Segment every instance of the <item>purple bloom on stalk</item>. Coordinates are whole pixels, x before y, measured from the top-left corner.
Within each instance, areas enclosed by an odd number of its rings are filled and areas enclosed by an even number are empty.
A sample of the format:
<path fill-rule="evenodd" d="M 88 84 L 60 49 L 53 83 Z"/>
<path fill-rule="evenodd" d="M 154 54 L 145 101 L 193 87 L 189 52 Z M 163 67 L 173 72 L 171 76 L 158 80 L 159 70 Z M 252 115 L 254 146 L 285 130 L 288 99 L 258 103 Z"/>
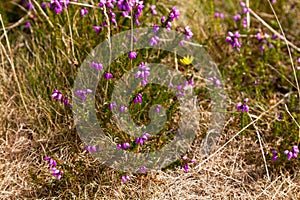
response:
<path fill-rule="evenodd" d="M 242 112 L 245 113 L 243 112 L 248 112 L 249 110 L 249 105 L 248 107 L 247 102 L 250 100 L 247 98 L 245 98 L 244 101 L 243 105 L 242 103 L 238 103 L 237 106 L 237 110 Z"/>
<path fill-rule="evenodd" d="M 137 138 L 135 142 L 136 142 L 136 144 L 144 145 L 142 144 L 147 140 L 148 140 L 151 135 L 148 133 L 146 133 L 141 136 L 142 137 Z"/>
<path fill-rule="evenodd" d="M 135 78 L 139 78 L 142 79 L 141 85 L 142 84 L 143 86 L 147 86 L 146 85 L 148 81 L 147 78 L 150 74 L 150 68 L 146 66 L 144 62 L 143 62 L 138 66 L 139 70 L 136 74 L 135 77 Z"/>
<path fill-rule="evenodd" d="M 130 178 L 127 174 L 126 176 L 122 176 L 122 179 L 121 179 L 123 183 L 130 180 Z"/>
<path fill-rule="evenodd" d="M 49 157 L 46 157 L 43 159 L 49 162 L 49 167 L 55 166 L 53 167 L 57 166 L 57 164 L 55 160 Z"/>
<path fill-rule="evenodd" d="M 115 103 L 113 103 L 109 105 L 109 109 L 112 110 L 117 107 L 117 104 Z"/>
<path fill-rule="evenodd" d="M 184 171 L 187 173 L 189 169 L 188 164 L 185 164 L 184 167 Z"/>
<path fill-rule="evenodd" d="M 106 73 L 105 75 L 105 79 L 109 80 L 109 79 L 113 78 L 113 75 L 110 73 Z"/>
<path fill-rule="evenodd" d="M 121 106 L 120 108 L 120 112 L 125 112 L 127 109 L 127 107 L 125 106 Z"/>
<path fill-rule="evenodd" d="M 175 19 L 178 19 L 179 15 L 180 17 L 180 12 L 177 8 L 176 10 L 176 7 L 173 7 L 172 10 L 169 15 L 169 19 L 171 22 Z"/>
<path fill-rule="evenodd" d="M 157 15 L 156 6 L 157 5 L 152 5 L 150 6 L 151 12 L 153 15 Z"/>
<path fill-rule="evenodd" d="M 145 166 L 143 166 L 139 168 L 139 172 L 141 173 L 145 173 L 147 169 Z"/>
<path fill-rule="evenodd" d="M 83 7 L 85 8 L 83 8 L 80 10 L 80 14 L 82 17 L 88 14 L 89 13 L 87 9 L 88 8 Z"/>
<path fill-rule="evenodd" d="M 33 4 L 31 2 L 27 2 L 27 4 L 26 5 L 28 10 L 33 10 L 34 8 Z"/>
<path fill-rule="evenodd" d="M 94 31 L 95 29 L 96 34 L 99 34 L 102 29 L 103 31 L 103 27 L 101 26 L 93 26 Z"/>
<path fill-rule="evenodd" d="M 185 39 L 187 40 L 193 37 L 194 34 L 192 32 L 189 26 L 186 26 L 185 29 L 185 35 L 186 35 Z"/>
<path fill-rule="evenodd" d="M 246 7 L 246 3 L 244 2 L 240 2 L 240 4 L 242 7 Z"/>
<path fill-rule="evenodd" d="M 236 51 L 240 51 L 240 46 L 241 48 L 242 44 L 238 39 L 240 38 L 240 35 L 237 30 L 233 35 L 233 33 L 229 31 L 228 34 L 228 35 L 225 40 L 227 42 L 231 44 L 232 48 L 238 50 Z"/>
<path fill-rule="evenodd" d="M 215 18 L 217 18 L 221 15 L 217 12 L 215 12 L 214 15 Z"/>
<path fill-rule="evenodd" d="M 128 148 L 130 148 L 130 144 L 126 142 L 127 143 L 123 143 L 122 145 L 122 149 L 124 149 L 124 150 Z"/>
<path fill-rule="evenodd" d="M 141 103 L 142 103 L 142 95 L 143 94 L 139 93 L 134 100 L 134 104 Z"/>
<path fill-rule="evenodd" d="M 223 19 L 225 15 L 223 14 L 225 13 L 220 13 L 219 17 L 221 18 L 219 19 Z"/>
<path fill-rule="evenodd" d="M 233 17 L 234 21 L 237 21 L 241 19 L 241 15 L 239 14 L 237 14 Z"/>
<path fill-rule="evenodd" d="M 52 95 L 51 95 L 53 99 L 56 99 L 60 101 L 63 101 L 63 97 L 61 92 L 57 90 L 53 90 Z"/>
<path fill-rule="evenodd" d="M 158 113 L 159 113 L 162 108 L 162 106 L 160 105 L 158 105 L 155 111 Z"/>
<path fill-rule="evenodd" d="M 31 25 L 30 22 L 26 22 L 25 24 L 25 28 L 30 29 Z"/>
<path fill-rule="evenodd" d="M 56 177 L 59 181 L 60 180 L 62 176 L 62 174 L 63 172 L 54 167 L 55 168 L 50 168 L 51 172 L 52 172 L 52 176 Z"/>
<path fill-rule="evenodd" d="M 42 2 L 41 4 L 41 8 L 44 10 L 46 10 L 47 6 L 46 2 Z"/>
<path fill-rule="evenodd" d="M 300 64 L 300 56 L 297 60 L 297 63 Z"/>
<path fill-rule="evenodd" d="M 157 45 L 159 41 L 159 37 L 157 36 L 153 36 L 150 40 L 150 42 L 149 42 L 151 46 L 156 46 Z"/>
<path fill-rule="evenodd" d="M 286 150 L 285 149 L 284 154 L 287 155 L 288 160 L 290 160 L 293 156 L 293 152 L 289 151 L 290 150 Z"/>
<path fill-rule="evenodd" d="M 162 16 L 161 21 L 162 25 L 166 20 L 166 16 Z"/>
<path fill-rule="evenodd" d="M 136 59 L 137 55 L 137 53 L 133 51 L 131 51 L 131 53 L 130 51 L 128 55 L 129 59 Z"/>
<path fill-rule="evenodd" d="M 278 158 L 278 152 L 275 150 L 273 149 L 271 150 L 272 154 L 272 161 L 276 161 Z"/>
<path fill-rule="evenodd" d="M 262 38 L 262 36 L 260 32 L 259 31 L 256 35 L 257 40 L 261 40 Z"/>
<path fill-rule="evenodd" d="M 159 26 L 158 25 L 154 25 L 153 28 L 154 35 L 155 34 L 157 34 L 159 30 Z"/>
<path fill-rule="evenodd" d="M 75 91 L 75 95 L 81 96 L 81 97 L 83 101 L 86 99 L 86 95 L 89 93 L 92 93 L 92 90 L 88 89 L 84 90 L 79 90 Z"/>
<path fill-rule="evenodd" d="M 100 70 L 103 70 L 103 65 L 101 63 L 93 62 L 89 65 L 97 71 Z"/>

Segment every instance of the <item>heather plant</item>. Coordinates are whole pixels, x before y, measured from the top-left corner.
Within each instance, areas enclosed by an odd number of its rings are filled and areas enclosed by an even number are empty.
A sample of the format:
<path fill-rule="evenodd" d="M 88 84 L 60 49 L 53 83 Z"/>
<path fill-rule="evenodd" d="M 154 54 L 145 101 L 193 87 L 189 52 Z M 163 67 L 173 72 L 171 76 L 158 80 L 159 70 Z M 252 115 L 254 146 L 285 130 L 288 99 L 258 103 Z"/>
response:
<path fill-rule="evenodd" d="M 1 152 L 11 152 L 2 157 L 11 161 L 11 165 L 0 162 L 1 168 L 10 172 L 0 174 L 6 182 L 11 175 L 11 185 L 0 187 L 3 198 L 28 198 L 131 199 L 186 199 L 232 197 L 242 191 L 250 198 L 299 198 L 299 141 L 299 107 L 300 91 L 298 81 L 300 65 L 299 1 L 219 1 L 207 0 L 184 2 L 125 0 L 51 0 L 47 1 L 23 0 L 6 4 L 0 1 L 1 21 L 1 51 L 0 107 L 4 114 L 0 119 L 3 130 L 1 134 Z M 190 145 L 174 159 L 154 170 L 145 160 L 146 156 L 136 157 L 131 160 L 130 153 L 145 155 L 161 150 L 178 138 L 177 130 L 188 131 L 195 128 L 195 136 Z M 214 62 L 205 68 L 205 51 L 195 52 L 198 47 L 206 50 Z M 192 90 L 195 98 L 186 102 L 190 111 L 182 112 L 182 103 L 190 94 Z M 160 48 L 172 38 L 174 53 Z M 8 171 L 15 168 L 15 160 L 23 164 L 22 172 Z M 98 123 L 104 134 L 99 136 L 96 127 L 89 125 L 90 121 Z M 122 39 L 117 48 L 110 46 L 119 34 Z M 114 158 L 104 144 L 108 141 L 113 145 Z M 98 44 L 107 44 L 108 50 L 97 52 Z M 95 87 L 90 87 L 89 82 L 94 75 L 98 81 Z M 131 91 L 128 83 L 134 83 L 134 89 L 128 96 L 123 91 Z M 89 112 L 95 106 L 96 121 Z M 124 52 L 114 60 L 113 52 Z M 130 168 L 130 163 L 134 163 L 135 171 L 123 170 Z M 165 37 L 169 34 L 179 34 L 178 38 Z M 114 160 L 113 165 L 98 158 Z M 143 42 L 147 48 L 141 49 L 136 47 Z M 84 68 L 91 73 L 81 77 Z M 172 70 L 163 71 L 165 65 L 170 66 Z M 292 191 L 286 196 L 281 193 L 287 190 Z M 189 119 L 182 126 L 180 119 Z M 180 78 L 170 72 L 181 73 Z M 215 178 L 224 177 L 225 183 Z M 82 138 L 83 131 L 89 132 Z M 228 191 L 223 188 L 232 185 Z M 203 65 L 199 69 L 197 62 Z M 78 85 L 78 76 L 82 82 Z M 128 115 L 132 121 L 126 121 Z M 235 188 L 242 188 L 238 193 Z M 220 69 L 220 74 L 214 72 Z M 209 135 L 218 141 L 213 141 Z"/>

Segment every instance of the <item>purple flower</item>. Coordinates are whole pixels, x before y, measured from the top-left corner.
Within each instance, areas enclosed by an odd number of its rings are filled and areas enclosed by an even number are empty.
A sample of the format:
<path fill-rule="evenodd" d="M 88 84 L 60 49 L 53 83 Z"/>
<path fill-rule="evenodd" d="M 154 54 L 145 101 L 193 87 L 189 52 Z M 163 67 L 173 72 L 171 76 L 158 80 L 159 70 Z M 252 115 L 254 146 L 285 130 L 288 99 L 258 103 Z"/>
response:
<path fill-rule="evenodd" d="M 126 142 L 127 143 L 118 144 L 117 147 L 118 150 L 123 149 L 124 150 L 128 148 L 130 148 L 130 144 Z"/>
<path fill-rule="evenodd" d="M 259 31 L 256 35 L 257 40 L 261 40 L 262 38 L 262 36 L 260 32 Z"/>
<path fill-rule="evenodd" d="M 157 15 L 156 6 L 157 5 L 152 5 L 150 6 L 151 12 L 153 15 Z"/>
<path fill-rule="evenodd" d="M 237 14 L 233 17 L 234 21 L 237 21 L 241 19 L 241 15 L 239 14 Z"/>
<path fill-rule="evenodd" d="M 27 4 L 26 5 L 28 10 L 33 10 L 34 8 L 33 4 L 31 2 L 27 2 Z"/>
<path fill-rule="evenodd" d="M 166 16 L 162 16 L 161 21 L 162 24 L 165 23 L 166 20 Z"/>
<path fill-rule="evenodd" d="M 221 15 L 217 12 L 215 12 L 214 17 L 217 18 Z"/>
<path fill-rule="evenodd" d="M 91 146 L 84 146 L 84 148 L 85 148 L 87 152 L 92 152 L 90 153 L 95 152 L 102 150 L 101 149 L 99 145 L 97 145 L 95 147 L 95 145 Z"/>
<path fill-rule="evenodd" d="M 248 107 L 247 102 L 250 100 L 247 98 L 245 98 L 244 101 L 243 105 L 242 103 L 238 103 L 237 105 L 237 109 L 238 111 L 247 112 L 249 111 L 249 105 Z"/>
<path fill-rule="evenodd" d="M 238 51 L 240 51 L 240 47 L 242 46 L 242 43 L 239 41 L 240 35 L 237 30 L 234 34 L 232 32 L 228 32 L 228 36 L 226 37 L 225 41 L 231 44 L 232 48 Z"/>
<path fill-rule="evenodd" d="M 141 173 L 145 173 L 147 170 L 148 169 L 144 166 L 143 166 L 139 168 L 139 172 Z"/>
<path fill-rule="evenodd" d="M 46 10 L 47 6 L 46 2 L 42 2 L 41 4 L 41 8 L 44 10 Z"/>
<path fill-rule="evenodd" d="M 87 9 L 88 8 L 83 7 L 85 8 L 83 8 L 80 10 L 80 14 L 82 17 L 88 14 L 89 13 Z"/>
<path fill-rule="evenodd" d="M 63 172 L 54 167 L 55 168 L 50 168 L 51 172 L 52 172 L 51 175 L 55 177 L 59 180 L 61 179 L 62 175 Z"/>
<path fill-rule="evenodd" d="M 184 167 L 184 171 L 187 173 L 189 169 L 188 164 L 185 164 Z"/>
<path fill-rule="evenodd" d="M 79 90 L 75 91 L 75 95 L 81 96 L 81 99 L 84 101 L 85 100 L 88 93 L 92 93 L 92 90 L 88 89 L 84 90 Z"/>
<path fill-rule="evenodd" d="M 30 22 L 26 22 L 25 24 L 25 28 L 30 29 L 31 25 Z"/>
<path fill-rule="evenodd" d="M 297 60 L 297 63 L 300 64 L 300 56 Z"/>
<path fill-rule="evenodd" d="M 160 40 L 158 36 L 153 36 L 150 40 L 150 42 L 149 42 L 151 46 L 156 46 L 158 44 L 159 40 Z"/>
<path fill-rule="evenodd" d="M 122 176 L 122 179 L 121 179 L 123 183 L 130 180 L 130 178 L 127 174 L 126 176 Z"/>
<path fill-rule="evenodd" d="M 162 108 L 162 107 L 163 106 L 159 105 L 157 106 L 155 111 L 158 113 L 159 113 Z"/>
<path fill-rule="evenodd" d="M 100 63 L 93 62 L 89 65 L 97 71 L 100 70 L 103 70 L 103 65 Z"/>
<path fill-rule="evenodd" d="M 96 34 L 99 34 L 102 29 L 103 31 L 103 27 L 101 26 L 93 26 L 94 31 L 95 29 Z"/>
<path fill-rule="evenodd" d="M 51 0 L 50 4 L 49 5 L 50 9 L 54 10 L 56 13 L 57 14 L 61 13 L 62 11 L 63 13 L 63 8 L 67 8 L 69 3 L 71 2 L 68 0 Z"/>
<path fill-rule="evenodd" d="M 53 159 L 49 157 L 46 157 L 43 159 L 49 162 L 49 167 L 53 167 L 52 166 L 56 167 L 57 165 L 56 161 Z"/>
<path fill-rule="evenodd" d="M 127 107 L 125 106 L 121 106 L 120 108 L 120 112 L 125 112 L 127 109 Z"/>
<path fill-rule="evenodd" d="M 117 107 L 117 104 L 115 103 L 113 103 L 109 105 L 109 109 L 112 110 Z"/>
<path fill-rule="evenodd" d="M 113 75 L 110 73 L 106 73 L 105 75 L 105 79 L 109 80 L 109 79 L 113 78 Z"/>
<path fill-rule="evenodd" d="M 242 7 L 246 7 L 246 6 L 245 2 L 240 2 L 240 4 Z"/>
<path fill-rule="evenodd" d="M 278 152 L 275 150 L 273 149 L 271 150 L 272 154 L 272 161 L 276 161 L 278 158 Z"/>
<path fill-rule="evenodd" d="M 137 55 L 137 53 L 133 51 L 131 51 L 131 53 L 130 51 L 128 55 L 129 59 L 136 59 Z"/>
<path fill-rule="evenodd" d="M 141 137 L 140 137 L 136 139 L 135 143 L 138 144 L 143 145 L 143 143 L 147 140 L 148 140 L 151 135 L 148 133 L 143 134 Z"/>
<path fill-rule="evenodd" d="M 177 8 L 176 10 L 176 7 L 173 7 L 172 10 L 169 15 L 169 19 L 171 22 L 175 19 L 178 19 L 179 15 L 180 17 L 180 12 Z"/>
<path fill-rule="evenodd" d="M 141 103 L 142 103 L 142 95 L 143 94 L 139 93 L 138 94 L 134 100 L 134 104 Z"/>
<path fill-rule="evenodd" d="M 153 28 L 154 35 L 155 34 L 157 34 L 159 30 L 159 26 L 158 25 L 154 25 Z"/>
<path fill-rule="evenodd" d="M 189 26 L 186 26 L 185 28 L 185 32 L 184 32 L 186 36 L 185 39 L 187 40 L 193 37 L 193 34 Z"/>
<path fill-rule="evenodd" d="M 216 77 L 212 77 L 208 78 L 208 79 L 212 84 L 213 82 L 216 87 L 220 87 L 221 83 Z"/>

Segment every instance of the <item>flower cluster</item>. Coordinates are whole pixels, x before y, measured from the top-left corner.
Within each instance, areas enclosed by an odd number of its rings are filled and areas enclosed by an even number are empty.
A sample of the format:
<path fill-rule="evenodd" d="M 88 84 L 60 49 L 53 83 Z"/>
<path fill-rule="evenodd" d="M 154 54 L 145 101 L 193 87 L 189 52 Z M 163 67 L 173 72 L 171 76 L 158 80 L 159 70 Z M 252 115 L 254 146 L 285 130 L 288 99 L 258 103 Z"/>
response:
<path fill-rule="evenodd" d="M 133 51 L 130 51 L 128 54 L 129 59 L 136 59 L 137 55 L 137 53 Z"/>
<path fill-rule="evenodd" d="M 156 10 L 156 5 L 151 5 L 150 7 L 152 15 L 157 15 L 158 14 Z"/>
<path fill-rule="evenodd" d="M 243 105 L 242 103 L 238 103 L 237 106 L 237 110 L 243 112 L 248 112 L 249 110 L 249 105 L 248 107 L 247 102 L 250 100 L 247 98 L 245 98 L 244 101 Z"/>
<path fill-rule="evenodd" d="M 92 93 L 92 90 L 91 89 L 88 89 L 84 90 L 77 90 L 75 93 L 75 95 L 81 96 L 81 99 L 84 100 L 85 100 L 88 93 Z"/>
<path fill-rule="evenodd" d="M 101 149 L 99 145 L 94 146 L 96 145 L 91 146 L 87 146 L 85 145 L 84 147 L 87 152 L 92 152 L 90 153 L 95 152 L 102 150 Z"/>
<path fill-rule="evenodd" d="M 214 17 L 217 18 L 223 19 L 224 17 L 224 13 L 215 12 Z"/>
<path fill-rule="evenodd" d="M 142 62 L 138 67 L 139 71 L 136 73 L 135 77 L 136 79 L 139 78 L 141 79 L 141 84 L 144 86 L 146 86 L 148 82 L 148 80 L 147 79 L 150 74 L 150 68 L 146 66 L 144 62 Z"/>
<path fill-rule="evenodd" d="M 238 51 L 240 51 L 240 47 L 242 46 L 242 42 L 239 41 L 240 35 L 237 30 L 235 33 L 233 33 L 229 31 L 225 41 L 231 44 L 232 48 Z"/>
<path fill-rule="evenodd" d="M 65 103 L 63 104 L 72 108 L 72 104 L 68 101 L 68 96 L 63 97 L 62 92 L 61 92 L 58 90 L 53 90 L 52 95 L 51 95 L 53 99 L 57 99 L 59 101 Z"/>
<path fill-rule="evenodd" d="M 173 7 L 169 14 L 168 18 L 165 17 L 167 16 L 163 16 L 161 19 L 161 22 L 163 27 L 166 27 L 167 30 L 171 30 L 172 25 L 172 21 L 173 23 L 174 19 L 178 19 L 180 15 L 180 11 L 177 9 L 175 8 L 177 7 Z"/>
<path fill-rule="evenodd" d="M 121 179 L 123 183 L 129 181 L 130 179 L 131 178 L 127 175 L 121 177 L 123 178 Z"/>
<path fill-rule="evenodd" d="M 117 147 L 118 150 L 123 149 L 124 150 L 130 148 L 130 145 L 127 141 L 126 143 L 118 144 Z"/>
<path fill-rule="evenodd" d="M 139 172 L 141 173 L 145 173 L 147 170 L 148 169 L 144 166 L 143 166 L 139 168 Z"/>
<path fill-rule="evenodd" d="M 112 103 L 109 105 L 109 109 L 112 110 L 118 107 L 116 103 Z M 120 106 L 120 112 L 124 112 L 128 109 L 127 108 L 126 106 Z"/>
<path fill-rule="evenodd" d="M 207 79 L 217 87 L 220 87 L 221 83 L 216 77 L 210 77 Z"/>
<path fill-rule="evenodd" d="M 297 145 L 293 145 L 295 146 L 292 146 L 292 151 L 286 150 L 284 152 L 285 156 L 286 154 L 289 161 L 291 158 L 297 158 L 297 156 L 299 152 L 298 146 Z"/>
<path fill-rule="evenodd" d="M 272 154 L 272 161 L 276 161 L 278 158 L 278 154 L 277 150 L 273 149 L 271 150 Z"/>
<path fill-rule="evenodd" d="M 183 164 L 184 166 L 180 168 L 183 168 L 186 173 L 189 171 L 189 166 L 188 165 L 189 163 L 193 163 L 197 160 L 193 159 L 189 159 L 185 156 L 183 157 L 182 158 Z"/>
<path fill-rule="evenodd" d="M 139 0 L 134 0 L 130 1 L 126 0 L 118 0 L 117 5 L 118 9 L 122 12 L 122 16 L 127 17 L 129 17 L 129 15 L 131 12 L 131 11 L 135 12 L 134 16 L 134 20 L 136 25 L 140 25 L 139 18 L 141 15 L 143 11 L 144 6 L 144 2 Z"/>
<path fill-rule="evenodd" d="M 137 144 L 143 145 L 146 140 L 148 140 L 151 135 L 148 133 L 144 133 L 141 137 L 137 138 L 135 142 Z"/>
<path fill-rule="evenodd" d="M 59 170 L 56 168 L 57 164 L 55 160 L 49 157 L 47 157 L 43 159 L 49 162 L 49 166 L 52 173 L 50 174 L 59 180 L 61 179 L 63 172 Z"/>
<path fill-rule="evenodd" d="M 271 38 L 270 37 L 267 33 L 264 33 L 264 34 L 260 32 L 259 31 L 256 35 L 256 39 L 261 43 L 262 43 L 261 47 L 260 48 L 261 51 L 264 51 L 265 49 L 265 45 L 266 45 L 270 48 L 274 48 L 274 45 L 273 44 L 268 42 L 267 39 Z M 276 39 L 277 37 L 275 34 L 275 38 L 273 34 L 272 40 L 273 39 Z"/>
<path fill-rule="evenodd" d="M 187 40 L 193 37 L 194 34 L 192 32 L 189 26 L 186 26 L 184 30 L 184 34 L 186 35 L 185 38 L 185 40 Z"/>
<path fill-rule="evenodd" d="M 111 73 L 110 73 L 106 73 L 104 77 L 106 77 L 104 78 L 108 80 L 114 77 L 113 76 Z"/>
<path fill-rule="evenodd" d="M 138 94 L 134 100 L 133 102 L 135 103 L 133 104 L 142 103 L 142 95 L 143 94 L 139 93 Z"/>
<path fill-rule="evenodd" d="M 63 12 L 63 9 L 68 7 L 68 6 L 70 2 L 69 0 L 51 0 L 51 1 L 49 5 L 50 9 L 54 10 L 57 13 L 55 14 L 59 14 L 59 13 Z"/>
<path fill-rule="evenodd" d="M 98 71 L 99 70 L 103 70 L 103 65 L 101 63 L 93 62 L 90 64 L 91 67 Z"/>
<path fill-rule="evenodd" d="M 80 15 L 83 17 L 89 13 L 87 9 L 87 7 L 86 9 L 85 7 L 80 10 Z"/>

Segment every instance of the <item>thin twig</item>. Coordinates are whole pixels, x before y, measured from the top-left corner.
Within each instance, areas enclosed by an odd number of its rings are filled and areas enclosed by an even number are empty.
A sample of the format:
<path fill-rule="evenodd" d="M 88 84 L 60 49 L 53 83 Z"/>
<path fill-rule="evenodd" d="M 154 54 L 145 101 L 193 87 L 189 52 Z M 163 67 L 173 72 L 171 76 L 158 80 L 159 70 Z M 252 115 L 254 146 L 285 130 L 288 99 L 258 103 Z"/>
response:
<path fill-rule="evenodd" d="M 268 169 L 266 160 L 262 144 L 261 139 L 261 137 L 257 127 L 254 122 L 253 125 L 256 131 L 258 138 L 260 146 L 260 147 L 262 154 L 263 158 L 266 171 L 267 177 L 269 182 L 271 182 L 271 179 L 270 178 Z M 249 118 L 250 116 L 251 121 L 253 121 L 253 120 L 250 114 L 248 113 Z"/>

